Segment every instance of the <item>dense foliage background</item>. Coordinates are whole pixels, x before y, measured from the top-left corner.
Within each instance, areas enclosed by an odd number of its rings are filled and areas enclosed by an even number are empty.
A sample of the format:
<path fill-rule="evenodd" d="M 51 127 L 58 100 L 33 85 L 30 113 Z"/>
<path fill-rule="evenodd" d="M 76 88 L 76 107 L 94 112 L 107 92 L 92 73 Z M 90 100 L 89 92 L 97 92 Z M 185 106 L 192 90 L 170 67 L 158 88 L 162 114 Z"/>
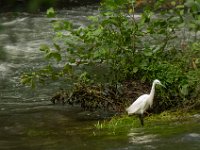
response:
<path fill-rule="evenodd" d="M 43 51 L 46 59 L 49 63 L 46 67 L 31 73 L 27 73 L 22 76 L 22 82 L 30 85 L 34 87 L 37 82 L 42 83 L 48 79 L 62 79 L 72 86 L 68 90 L 67 98 L 72 98 L 75 91 L 82 89 L 88 89 L 92 96 L 87 103 L 97 100 L 96 95 L 103 97 L 99 101 L 107 101 L 111 100 L 111 103 L 119 103 L 125 105 L 131 101 L 128 97 L 124 97 L 123 92 L 127 93 L 127 90 L 134 92 L 139 86 L 144 87 L 147 85 L 149 87 L 154 79 L 159 79 L 166 87 L 167 89 L 159 88 L 156 97 L 154 111 L 160 111 L 167 109 L 174 108 L 178 106 L 196 107 L 200 107 L 200 63 L 200 46 L 199 37 L 200 19 L 199 15 L 200 5 L 200 0 L 173 1 L 175 0 L 167 1 L 163 0 L 151 1 L 151 5 L 143 4 L 139 14 L 135 11 L 142 1 L 130 0 L 104 0 L 101 4 L 98 15 L 89 17 L 90 22 L 88 26 L 84 27 L 75 25 L 67 20 L 57 21 L 51 21 L 56 34 L 52 41 L 52 45 L 42 45 L 40 50 Z M 48 17 L 54 17 L 55 13 L 52 8 L 47 11 Z M 112 97 L 106 93 L 114 93 Z M 91 105 L 96 106 L 94 101 Z M 140 93 L 144 92 L 142 87 Z M 131 85 L 131 89 L 126 87 Z M 93 87 L 98 87 L 95 91 Z M 88 90 L 84 91 L 80 91 L 88 93 Z M 73 98 L 71 102 L 76 100 Z M 89 99 L 85 98 L 86 102 Z"/>

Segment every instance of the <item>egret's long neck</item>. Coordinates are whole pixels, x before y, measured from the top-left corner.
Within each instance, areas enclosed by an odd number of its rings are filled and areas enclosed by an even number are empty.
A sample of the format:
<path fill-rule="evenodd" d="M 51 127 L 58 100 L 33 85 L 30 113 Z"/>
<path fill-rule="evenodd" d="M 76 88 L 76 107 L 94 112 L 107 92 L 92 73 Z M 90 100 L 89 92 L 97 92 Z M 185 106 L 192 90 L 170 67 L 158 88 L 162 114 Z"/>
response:
<path fill-rule="evenodd" d="M 150 108 L 152 106 L 153 102 L 153 100 L 155 92 L 155 83 L 153 83 L 150 94 L 150 99 L 149 104 L 150 102 Z"/>
<path fill-rule="evenodd" d="M 155 91 L 155 83 L 153 83 L 150 94 L 150 96 L 154 97 Z"/>

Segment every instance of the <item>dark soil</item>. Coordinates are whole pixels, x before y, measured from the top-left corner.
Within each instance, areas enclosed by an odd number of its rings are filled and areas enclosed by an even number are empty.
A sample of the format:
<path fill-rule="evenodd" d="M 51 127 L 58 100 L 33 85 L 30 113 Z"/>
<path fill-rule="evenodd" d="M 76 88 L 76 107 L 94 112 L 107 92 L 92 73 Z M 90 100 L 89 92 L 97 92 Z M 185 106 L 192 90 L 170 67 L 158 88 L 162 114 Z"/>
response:
<path fill-rule="evenodd" d="M 131 80 L 123 83 L 119 86 L 103 85 L 105 86 L 96 85 L 90 86 L 82 85 L 80 84 L 75 86 L 74 90 L 70 92 L 63 90 L 61 90 L 52 97 L 51 102 L 54 104 L 64 104 L 66 103 L 71 105 L 78 104 L 85 110 L 89 110 L 91 111 L 99 109 L 102 109 L 106 111 L 123 112 L 127 106 L 131 104 L 134 100 L 136 100 L 138 96 L 145 93 L 149 93 L 152 86 L 138 81 L 131 81 Z"/>

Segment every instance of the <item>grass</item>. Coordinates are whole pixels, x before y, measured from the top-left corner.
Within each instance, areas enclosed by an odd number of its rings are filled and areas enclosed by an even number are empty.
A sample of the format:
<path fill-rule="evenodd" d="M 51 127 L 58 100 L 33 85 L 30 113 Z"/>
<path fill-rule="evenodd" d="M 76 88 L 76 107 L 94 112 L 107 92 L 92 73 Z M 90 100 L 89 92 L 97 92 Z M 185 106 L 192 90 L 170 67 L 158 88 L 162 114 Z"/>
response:
<path fill-rule="evenodd" d="M 193 129 L 198 131 L 199 129 L 199 124 L 200 118 L 195 119 L 192 115 L 200 113 L 196 111 L 192 112 L 184 112 L 180 110 L 174 112 L 170 111 L 166 111 L 160 114 L 154 114 L 150 116 L 145 117 L 144 121 L 145 125 L 142 127 L 139 120 L 137 116 L 130 116 L 126 115 L 116 116 L 109 120 L 105 120 L 101 122 L 97 122 L 95 125 L 96 130 L 105 131 L 109 134 L 114 133 L 112 134 L 117 134 L 126 133 L 131 130 L 140 131 L 144 132 L 148 134 L 157 134 L 163 136 L 168 136 L 179 133 L 186 132 Z"/>

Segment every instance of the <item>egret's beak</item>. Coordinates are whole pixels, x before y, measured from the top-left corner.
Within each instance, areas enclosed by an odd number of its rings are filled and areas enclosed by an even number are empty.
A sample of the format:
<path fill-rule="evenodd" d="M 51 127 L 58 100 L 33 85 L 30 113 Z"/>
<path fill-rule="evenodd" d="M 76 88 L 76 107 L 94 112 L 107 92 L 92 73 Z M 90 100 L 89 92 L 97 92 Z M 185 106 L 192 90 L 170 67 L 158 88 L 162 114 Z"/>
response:
<path fill-rule="evenodd" d="M 159 85 L 163 86 L 165 88 L 167 87 L 165 86 L 164 85 L 160 83 Z"/>

